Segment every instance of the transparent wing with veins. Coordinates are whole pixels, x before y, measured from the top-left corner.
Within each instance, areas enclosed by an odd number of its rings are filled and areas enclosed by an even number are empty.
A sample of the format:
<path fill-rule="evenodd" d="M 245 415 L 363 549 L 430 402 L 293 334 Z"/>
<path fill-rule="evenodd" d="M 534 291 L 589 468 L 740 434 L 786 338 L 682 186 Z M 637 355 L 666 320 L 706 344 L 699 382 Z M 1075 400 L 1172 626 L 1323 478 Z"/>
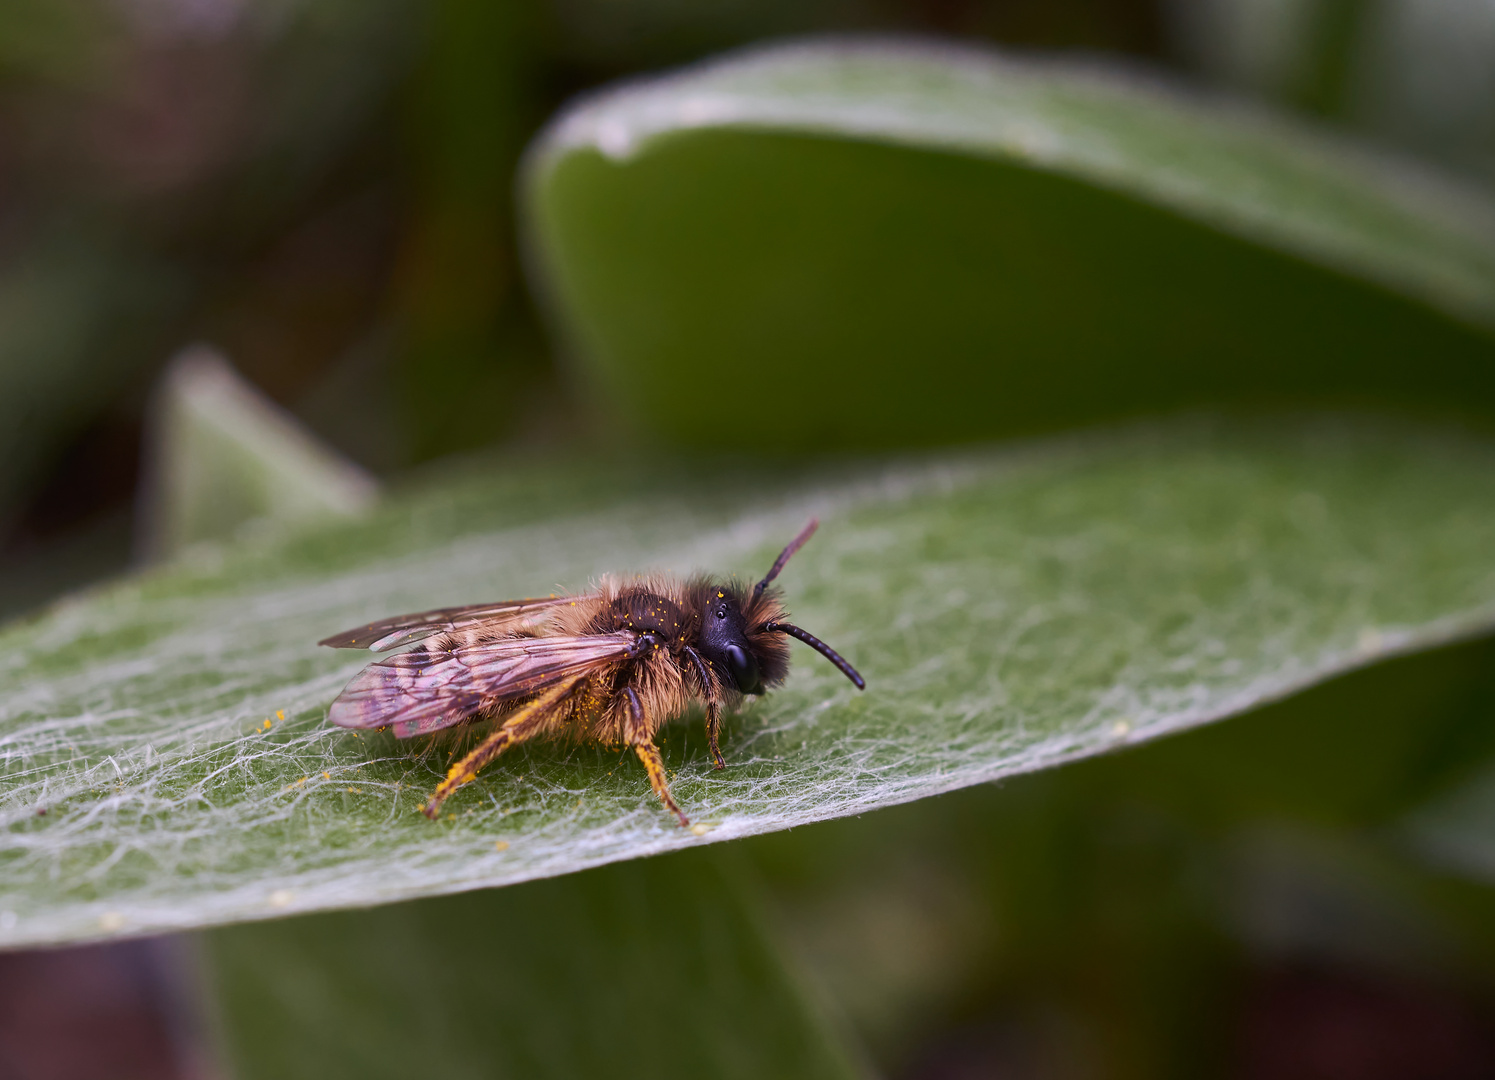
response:
<path fill-rule="evenodd" d="M 563 605 L 581 603 L 595 598 L 595 593 L 577 596 L 553 596 L 545 598 L 531 598 L 446 608 L 386 618 L 321 640 L 317 644 L 337 648 L 356 648 L 379 652 L 406 646 L 436 634 L 479 628 L 501 633 L 511 631 L 514 625 Z"/>
<path fill-rule="evenodd" d="M 634 654 L 638 637 L 630 631 L 573 636 L 509 637 L 434 650 L 421 647 L 374 662 L 354 677 L 329 709 L 329 721 L 342 727 L 368 729 L 389 726 L 397 737 L 406 738 L 454 725 L 507 699 L 523 698 L 569 678 L 590 674 Z"/>

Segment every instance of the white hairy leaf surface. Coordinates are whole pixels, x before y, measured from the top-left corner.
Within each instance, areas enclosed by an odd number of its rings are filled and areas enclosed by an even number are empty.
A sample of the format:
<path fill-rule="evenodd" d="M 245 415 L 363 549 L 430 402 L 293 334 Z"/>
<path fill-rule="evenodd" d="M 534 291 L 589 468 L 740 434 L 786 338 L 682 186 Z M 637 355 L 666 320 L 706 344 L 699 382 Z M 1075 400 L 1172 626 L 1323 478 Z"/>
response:
<path fill-rule="evenodd" d="M 500 885 L 870 810 L 1112 749 L 1232 714 L 1375 660 L 1495 627 L 1495 444 L 1323 419 L 1247 425 L 1195 422 L 891 463 L 839 464 L 791 474 L 729 466 L 487 465 L 393 495 L 368 518 L 286 537 L 195 549 L 173 566 L 75 598 L 0 634 L 0 943 L 9 946 L 200 926 Z M 652 796 L 639 762 L 616 747 L 533 745 L 502 757 L 454 797 L 436 824 L 417 813 L 462 739 L 399 741 L 329 727 L 326 708 L 369 655 L 316 648 L 318 638 L 388 614 L 583 587 L 600 572 L 713 570 L 752 578 L 812 514 L 822 527 L 780 578 L 794 620 L 841 650 L 868 679 L 864 694 L 799 644 L 787 685 L 728 721 L 723 747 L 731 768 L 712 772 L 699 715 L 665 729 L 673 792 L 698 829 L 680 829 Z"/>

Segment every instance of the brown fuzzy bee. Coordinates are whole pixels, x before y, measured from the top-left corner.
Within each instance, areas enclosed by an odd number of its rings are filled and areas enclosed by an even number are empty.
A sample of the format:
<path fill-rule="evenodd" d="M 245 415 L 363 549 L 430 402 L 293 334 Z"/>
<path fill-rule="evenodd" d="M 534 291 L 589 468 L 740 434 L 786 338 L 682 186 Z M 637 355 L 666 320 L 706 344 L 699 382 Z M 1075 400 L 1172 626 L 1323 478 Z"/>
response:
<path fill-rule="evenodd" d="M 653 740 L 657 729 L 697 699 L 705 703 L 709 750 L 716 769 L 726 768 L 718 743 L 723 711 L 782 683 L 788 670 L 789 650 L 783 636 L 795 637 L 825 656 L 860 689 L 866 684 L 852 666 L 822 641 L 789 622 L 772 581 L 817 528 L 812 519 L 751 590 L 701 576 L 684 582 L 661 576 L 631 579 L 603 578 L 591 593 L 441 609 L 383 620 L 321 641 L 324 646 L 382 651 L 420 642 L 416 647 L 371 664 L 350 682 L 329 709 L 329 719 L 339 726 L 362 729 L 392 727 L 397 737 L 406 738 L 467 722 L 500 717 L 502 724 L 451 769 L 423 810 L 433 820 L 446 798 L 506 749 L 537 735 L 631 745 L 646 768 L 653 790 L 684 827 L 690 823 L 669 793 L 662 757 Z"/>

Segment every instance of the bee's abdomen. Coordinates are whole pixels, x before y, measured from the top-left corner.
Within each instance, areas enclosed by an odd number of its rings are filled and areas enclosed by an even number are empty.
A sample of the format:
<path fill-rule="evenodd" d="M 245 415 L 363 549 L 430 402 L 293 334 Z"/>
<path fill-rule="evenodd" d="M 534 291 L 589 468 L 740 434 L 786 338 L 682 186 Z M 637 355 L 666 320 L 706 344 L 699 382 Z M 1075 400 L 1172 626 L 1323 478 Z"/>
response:
<path fill-rule="evenodd" d="M 684 644 L 689 631 L 689 620 L 677 605 L 670 600 L 645 590 L 632 590 L 617 597 L 599 617 L 599 621 L 607 621 L 608 625 L 598 628 L 606 632 L 629 630 L 639 633 L 653 633 L 674 647 Z"/>

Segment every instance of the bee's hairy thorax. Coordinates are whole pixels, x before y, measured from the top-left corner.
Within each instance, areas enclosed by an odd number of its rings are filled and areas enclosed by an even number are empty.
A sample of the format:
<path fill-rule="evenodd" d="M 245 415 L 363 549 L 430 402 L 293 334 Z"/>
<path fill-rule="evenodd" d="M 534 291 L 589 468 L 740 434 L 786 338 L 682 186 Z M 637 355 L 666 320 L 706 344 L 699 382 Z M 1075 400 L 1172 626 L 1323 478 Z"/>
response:
<path fill-rule="evenodd" d="M 595 616 L 594 627 L 599 633 L 626 630 L 641 634 L 653 634 L 672 652 L 678 652 L 693 641 L 699 622 L 699 613 L 684 611 L 678 602 L 646 587 L 636 587 L 623 590 Z"/>

